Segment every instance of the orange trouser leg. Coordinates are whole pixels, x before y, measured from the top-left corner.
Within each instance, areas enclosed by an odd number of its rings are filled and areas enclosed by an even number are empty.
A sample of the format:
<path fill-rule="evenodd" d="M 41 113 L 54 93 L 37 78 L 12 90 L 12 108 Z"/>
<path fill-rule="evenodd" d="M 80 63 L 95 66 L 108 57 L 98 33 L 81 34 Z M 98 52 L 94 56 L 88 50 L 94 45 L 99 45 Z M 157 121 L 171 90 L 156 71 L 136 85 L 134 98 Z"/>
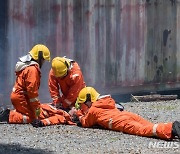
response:
<path fill-rule="evenodd" d="M 171 137 L 172 123 L 165 124 L 167 123 L 154 124 L 145 119 L 138 115 L 130 112 L 123 111 L 121 114 L 124 116 L 120 116 L 120 121 L 122 122 L 118 124 L 120 125 L 119 128 L 120 128 L 119 130 L 124 132 L 130 134 L 136 135 L 149 137 L 154 136 L 156 136 L 162 139 L 170 139 Z"/>
<path fill-rule="evenodd" d="M 28 103 L 25 95 L 17 95 L 17 94 L 12 92 L 11 95 L 11 101 L 13 105 L 17 112 L 18 112 L 29 117 L 33 118 L 34 115 L 31 114 L 33 113 Z"/>
<path fill-rule="evenodd" d="M 130 134 L 142 136 L 153 136 L 152 129 L 154 124 L 148 121 L 136 114 L 130 112 L 126 112 L 126 117 L 124 118 L 127 118 L 123 121 L 124 125 L 123 132 Z"/>
<path fill-rule="evenodd" d="M 168 123 L 163 123 L 155 124 L 155 128 L 157 125 L 156 131 L 157 132 L 155 132 L 158 137 L 164 139 L 171 139 L 172 137 L 172 122 Z"/>
<path fill-rule="evenodd" d="M 32 122 L 32 119 L 29 117 L 20 113 L 15 110 L 11 110 L 9 116 L 9 123 L 21 124 L 30 123 Z"/>

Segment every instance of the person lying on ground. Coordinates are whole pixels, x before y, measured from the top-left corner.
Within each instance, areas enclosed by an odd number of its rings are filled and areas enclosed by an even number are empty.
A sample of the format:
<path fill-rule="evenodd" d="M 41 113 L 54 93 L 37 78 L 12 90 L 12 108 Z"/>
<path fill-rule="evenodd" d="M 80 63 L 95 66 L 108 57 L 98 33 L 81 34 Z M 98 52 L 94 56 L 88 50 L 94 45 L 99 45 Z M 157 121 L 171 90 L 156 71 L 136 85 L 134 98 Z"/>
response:
<path fill-rule="evenodd" d="M 92 87 L 86 87 L 81 90 L 79 94 L 75 105 L 78 110 L 73 110 L 75 111 L 70 114 L 73 116 L 77 116 L 83 128 L 84 127 L 92 127 L 95 125 L 99 125 L 104 128 L 129 134 L 142 136 L 149 137 L 156 137 L 161 139 L 168 140 L 173 139 L 177 137 L 180 139 L 180 124 L 178 121 L 165 123 L 158 123 L 156 124 L 152 123 L 138 115 L 134 113 L 125 111 L 121 111 L 115 106 L 115 102 L 114 99 L 112 99 L 110 95 L 99 96 L 101 95 Z"/>
<path fill-rule="evenodd" d="M 3 109 L 2 107 L 0 114 L 0 122 L 3 122 L 13 124 L 26 124 L 30 123 L 35 127 L 42 127 L 52 125 L 66 124 L 69 125 L 76 125 L 76 123 L 72 122 L 70 115 L 65 111 L 60 109 L 58 109 L 48 103 L 43 103 L 45 104 L 40 104 L 40 112 L 39 117 L 33 120 L 28 116 L 24 115 L 20 113 L 10 114 L 10 112 L 16 112 L 13 110 L 7 109 Z"/>

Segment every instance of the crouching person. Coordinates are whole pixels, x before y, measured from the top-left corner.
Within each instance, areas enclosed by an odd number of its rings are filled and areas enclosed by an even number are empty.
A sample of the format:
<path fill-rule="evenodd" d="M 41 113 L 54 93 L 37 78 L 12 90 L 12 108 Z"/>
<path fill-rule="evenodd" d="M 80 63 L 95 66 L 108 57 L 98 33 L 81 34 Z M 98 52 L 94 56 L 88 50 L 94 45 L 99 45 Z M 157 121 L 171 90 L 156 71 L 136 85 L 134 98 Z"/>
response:
<path fill-rule="evenodd" d="M 80 67 L 76 61 L 63 57 L 55 57 L 52 61 L 52 68 L 49 73 L 49 89 L 53 102 L 52 106 L 53 105 L 58 108 L 68 111 L 73 107 L 74 107 L 77 97 L 81 89 L 85 87 L 85 84 L 82 72 L 81 71 Z"/>
<path fill-rule="evenodd" d="M 15 67 L 16 79 L 15 84 L 12 90 L 11 97 L 11 101 L 15 109 L 13 110 L 8 109 L 0 111 L 0 122 L 16 123 L 20 124 L 31 123 L 35 126 L 49 125 L 52 124 L 68 123 L 69 120 L 67 115 L 66 112 L 59 110 L 54 109 L 50 106 L 46 104 L 42 105 L 38 99 L 38 92 L 40 84 L 41 73 L 40 69 L 42 66 L 45 60 L 50 61 L 50 52 L 48 48 L 44 45 L 40 44 L 34 46 L 30 52 L 26 55 L 20 58 Z"/>
<path fill-rule="evenodd" d="M 146 120 L 140 116 L 131 112 L 123 111 L 121 111 L 115 107 L 115 101 L 109 96 L 111 95 L 100 96 L 100 95 L 94 88 L 90 87 L 84 87 L 80 92 L 77 99 L 76 103 L 76 107 L 78 107 L 81 109 L 73 113 L 76 113 L 79 119 L 79 120 L 83 127 L 91 127 L 95 125 L 99 125 L 106 129 L 123 132 L 129 134 L 143 136 L 148 137 L 152 137 L 154 136 L 164 140 L 172 139 L 176 137 L 180 138 L 180 124 L 178 121 L 166 123 L 162 123 L 154 124 Z"/>

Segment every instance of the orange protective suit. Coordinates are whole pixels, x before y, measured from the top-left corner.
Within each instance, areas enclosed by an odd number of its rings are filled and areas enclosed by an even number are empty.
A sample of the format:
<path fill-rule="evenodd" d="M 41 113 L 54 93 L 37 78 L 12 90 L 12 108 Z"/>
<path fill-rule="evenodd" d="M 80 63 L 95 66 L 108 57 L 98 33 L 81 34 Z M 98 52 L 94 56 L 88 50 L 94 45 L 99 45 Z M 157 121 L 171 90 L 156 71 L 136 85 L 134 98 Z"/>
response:
<path fill-rule="evenodd" d="M 63 124 L 76 125 L 76 124 L 72 122 L 69 114 L 65 111 L 58 109 L 55 108 L 49 104 L 40 104 L 40 107 L 41 111 L 39 116 L 38 119 L 42 121 L 44 125 L 45 126 L 59 124 Z M 14 110 L 10 111 L 9 119 L 9 123 L 31 123 L 32 121 L 32 119 L 28 116 L 25 115 L 18 112 L 15 111 L 17 110 Z"/>
<path fill-rule="evenodd" d="M 68 72 L 67 76 L 63 77 L 64 78 L 56 77 L 53 74 L 52 68 L 50 71 L 49 76 L 49 88 L 51 96 L 55 105 L 59 104 L 61 106 L 65 109 L 69 108 L 75 105 L 76 100 L 79 93 L 81 89 L 85 87 L 85 84 L 83 76 L 79 66 L 76 62 L 72 61 L 71 64 L 72 65 Z M 60 89 L 62 93 L 60 96 Z"/>
<path fill-rule="evenodd" d="M 40 79 L 41 75 L 40 70 L 38 63 L 31 61 L 26 63 L 22 62 L 19 61 L 16 65 L 16 71 L 15 69 L 16 75 L 16 79 L 15 84 L 12 91 L 11 96 L 11 101 L 16 111 L 33 119 L 37 118 L 36 115 L 36 110 L 40 108 L 40 103 L 38 99 L 38 91 L 40 84 Z"/>
<path fill-rule="evenodd" d="M 16 81 L 11 94 L 11 100 L 15 110 L 11 110 L 9 116 L 9 123 L 30 123 L 35 119 L 39 118 L 38 119 L 42 121 L 45 126 L 47 125 L 62 124 L 73 124 L 68 113 L 62 110 L 58 110 L 50 105 L 46 104 L 40 104 L 40 102 L 38 99 L 38 91 L 40 84 L 40 79 L 41 75 L 40 70 L 38 63 L 34 62 L 35 61 L 25 62 L 21 62 L 19 61 L 16 65 L 16 71 L 15 69 L 16 75 Z M 36 111 L 38 109 L 40 109 L 40 114 L 37 118 Z"/>
<path fill-rule="evenodd" d="M 92 127 L 93 125 L 97 125 L 97 124 L 107 129 L 109 129 L 135 135 L 150 137 L 152 136 L 156 136 L 162 139 L 170 139 L 172 136 L 172 123 L 162 123 L 154 124 L 133 113 L 125 111 L 119 111 L 115 106 L 115 101 L 109 96 L 110 97 L 106 97 L 98 99 L 96 102 L 93 102 L 91 107 L 86 111 L 85 110 L 81 112 L 77 112 L 79 116 L 80 121 L 83 127 Z"/>

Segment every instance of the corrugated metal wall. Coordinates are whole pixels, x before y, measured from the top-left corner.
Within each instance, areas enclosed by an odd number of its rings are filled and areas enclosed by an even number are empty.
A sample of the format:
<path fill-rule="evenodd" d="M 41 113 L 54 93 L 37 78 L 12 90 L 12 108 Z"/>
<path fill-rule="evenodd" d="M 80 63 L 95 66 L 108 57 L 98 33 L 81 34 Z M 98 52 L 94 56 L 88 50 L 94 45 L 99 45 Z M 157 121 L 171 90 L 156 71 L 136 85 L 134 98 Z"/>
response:
<path fill-rule="evenodd" d="M 25 54 L 31 49 L 34 44 L 41 43 L 46 44 L 52 52 L 52 59 L 56 56 L 65 56 L 75 59 L 81 66 L 87 85 L 94 86 L 102 93 L 122 93 L 142 91 L 146 91 L 165 90 L 175 88 L 179 88 L 180 72 L 179 33 L 178 29 L 180 19 L 178 15 L 179 9 L 179 0 L 7 0 L 1 0 L 0 10 L 1 30 L 0 28 L 2 46 L 0 46 L 1 64 L 0 76 L 1 82 L 0 92 L 6 97 L 10 94 L 15 79 L 14 72 L 14 66 L 19 57 Z M 42 79 L 40 93 L 40 98 L 44 101 L 49 101 L 50 99 L 47 83 L 50 64 L 46 63 L 42 69 Z"/>

